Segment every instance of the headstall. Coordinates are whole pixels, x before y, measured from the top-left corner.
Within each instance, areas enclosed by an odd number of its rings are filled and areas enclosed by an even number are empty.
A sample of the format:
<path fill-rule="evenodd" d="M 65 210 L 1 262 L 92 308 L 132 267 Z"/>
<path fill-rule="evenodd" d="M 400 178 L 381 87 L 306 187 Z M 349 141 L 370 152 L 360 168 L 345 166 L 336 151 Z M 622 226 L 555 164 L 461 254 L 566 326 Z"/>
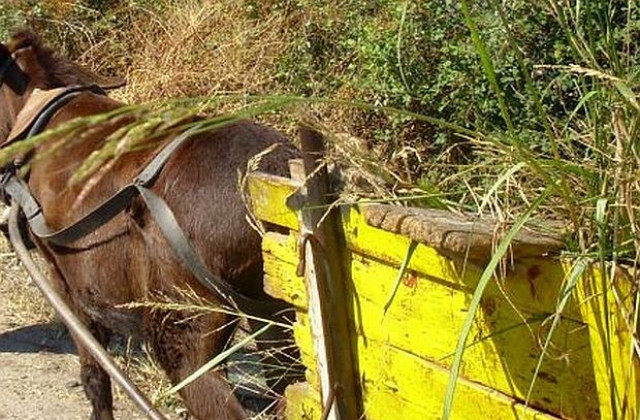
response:
<path fill-rule="evenodd" d="M 9 55 L 8 54 L 0 63 L 0 86 L 4 83 L 4 79 L 6 74 L 14 63 L 14 62 L 13 58 Z"/>

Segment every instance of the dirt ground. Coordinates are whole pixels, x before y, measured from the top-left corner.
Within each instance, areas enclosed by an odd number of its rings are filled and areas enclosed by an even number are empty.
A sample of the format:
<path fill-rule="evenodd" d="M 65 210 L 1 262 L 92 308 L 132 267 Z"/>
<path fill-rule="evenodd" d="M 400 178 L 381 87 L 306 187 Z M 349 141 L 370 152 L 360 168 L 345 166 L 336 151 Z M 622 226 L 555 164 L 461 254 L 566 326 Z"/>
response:
<path fill-rule="evenodd" d="M 0 321 L 0 398 L 0 420 L 85 420 L 89 418 L 90 408 L 84 396 L 79 380 L 79 366 L 67 333 L 60 325 L 53 324 L 17 326 Z M 116 397 L 115 413 L 116 419 L 144 419 L 128 401 Z"/>
<path fill-rule="evenodd" d="M 90 415 L 90 406 L 84 395 L 79 376 L 79 364 L 74 346 L 65 327 L 57 321 L 52 309 L 17 260 L 4 236 L 0 232 L 0 420 L 87 420 Z M 143 349 L 120 337 L 111 343 L 111 352 L 116 355 L 117 362 L 152 401 L 171 386 L 166 377 Z M 228 373 L 233 385 L 239 388 L 239 396 L 255 419 L 273 419 L 262 411 L 268 402 L 250 391 L 263 389 L 264 381 L 259 379 L 260 370 L 255 371 L 259 359 L 254 350 L 248 349 L 232 355 Z M 114 413 L 116 420 L 136 420 L 145 418 L 121 391 L 114 387 Z M 177 397 L 172 396 L 155 403 L 169 420 L 188 419 L 188 415 Z"/>
<path fill-rule="evenodd" d="M 79 381 L 79 365 L 74 347 L 64 326 L 57 322 L 51 311 L 12 254 L 4 237 L 0 236 L 0 420 L 88 420 L 91 410 Z M 119 420 L 136 420 L 145 418 L 121 392 L 114 392 L 115 417 Z M 167 413 L 170 418 L 180 418 L 174 413 Z"/>

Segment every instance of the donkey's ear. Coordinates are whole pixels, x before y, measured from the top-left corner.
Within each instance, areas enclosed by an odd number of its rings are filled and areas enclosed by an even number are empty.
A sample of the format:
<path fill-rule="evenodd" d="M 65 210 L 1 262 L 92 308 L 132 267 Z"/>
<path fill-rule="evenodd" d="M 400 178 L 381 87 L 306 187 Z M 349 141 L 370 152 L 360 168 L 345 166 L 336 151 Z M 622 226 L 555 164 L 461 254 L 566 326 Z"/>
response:
<path fill-rule="evenodd" d="M 55 53 L 41 42 L 40 38 L 33 32 L 27 30 L 14 33 L 8 45 L 9 51 L 26 67 L 25 71 L 36 81 L 48 88 L 53 88 L 67 86 L 79 86 L 97 85 L 106 90 L 118 88 L 125 85 L 126 81 L 119 77 L 110 77 L 100 75 Z"/>
<path fill-rule="evenodd" d="M 38 36 L 34 33 L 30 31 L 26 30 L 22 30 L 13 34 L 10 39 L 7 45 L 8 49 L 13 53 L 20 50 L 34 46 L 40 46 L 40 40 Z"/>

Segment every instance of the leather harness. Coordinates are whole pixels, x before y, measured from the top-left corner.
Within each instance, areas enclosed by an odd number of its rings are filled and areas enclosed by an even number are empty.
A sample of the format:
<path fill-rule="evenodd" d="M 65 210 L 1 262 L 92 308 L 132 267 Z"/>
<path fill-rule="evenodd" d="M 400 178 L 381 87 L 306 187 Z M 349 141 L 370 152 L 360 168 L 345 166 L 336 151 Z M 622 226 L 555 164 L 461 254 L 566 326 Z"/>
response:
<path fill-rule="evenodd" d="M 5 75 L 13 64 L 14 64 L 14 60 L 10 56 L 0 62 L 0 86 L 2 83 Z"/>
<path fill-rule="evenodd" d="M 153 183 L 166 163 L 177 149 L 189 139 L 200 127 L 196 126 L 167 143 L 162 149 L 133 180 L 75 223 L 60 230 L 52 230 L 46 222 L 40 205 L 31 192 L 27 183 L 17 175 L 17 166 L 13 165 L 3 174 L 0 190 L 18 203 L 23 211 L 33 234 L 42 240 L 61 246 L 66 246 L 96 230 L 123 211 L 136 196 L 140 196 L 169 244 L 180 260 L 206 289 L 220 297 L 235 309 L 245 313 L 253 313 L 265 318 L 275 319 L 274 311 L 281 307 L 277 303 L 253 299 L 235 290 L 221 278 L 210 271 L 199 257 L 178 223 L 173 212 L 164 200 L 149 188 Z M 43 131 L 54 114 L 67 103 L 80 94 L 87 91 L 104 94 L 100 87 L 71 87 L 46 106 L 34 121 L 25 138 L 33 136 Z M 0 85 L 2 80 L 3 64 L 0 68 Z"/>

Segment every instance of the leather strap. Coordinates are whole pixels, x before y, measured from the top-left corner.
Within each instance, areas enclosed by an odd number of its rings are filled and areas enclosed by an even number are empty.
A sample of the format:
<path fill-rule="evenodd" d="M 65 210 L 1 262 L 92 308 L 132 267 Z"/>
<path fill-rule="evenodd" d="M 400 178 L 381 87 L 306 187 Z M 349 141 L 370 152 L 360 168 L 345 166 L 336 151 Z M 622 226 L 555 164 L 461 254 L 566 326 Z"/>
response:
<path fill-rule="evenodd" d="M 85 216 L 71 225 L 59 230 L 54 230 L 48 226 L 40 205 L 31 193 L 28 185 L 18 176 L 14 175 L 9 177 L 4 187 L 5 192 L 14 200 L 19 203 L 28 221 L 33 234 L 41 239 L 60 246 L 66 246 L 91 233 L 109 221 L 123 210 L 138 192 L 132 184 L 127 185 Z"/>
<path fill-rule="evenodd" d="M 172 141 L 159 153 L 152 160 L 135 179 L 132 183 L 126 185 L 86 215 L 71 225 L 59 230 L 54 230 L 48 226 L 40 205 L 32 194 L 28 185 L 14 173 L 9 175 L 5 181 L 3 188 L 11 197 L 19 203 L 28 220 L 33 233 L 39 238 L 60 246 L 66 246 L 87 235 L 105 224 L 126 208 L 131 201 L 139 193 L 137 185 L 149 185 L 156 177 L 173 152 L 188 139 L 195 128 L 183 133 Z"/>
<path fill-rule="evenodd" d="M 0 63 L 0 87 L 4 82 L 5 74 L 6 74 L 12 65 L 13 65 L 14 61 L 11 55 L 7 54 L 6 58 L 1 56 L 2 60 Z"/>
<path fill-rule="evenodd" d="M 69 226 L 59 230 L 53 230 L 47 224 L 40 205 L 32 194 L 27 184 L 13 172 L 8 175 L 3 182 L 3 190 L 22 207 L 34 235 L 43 240 L 62 246 L 68 245 L 96 230 L 124 210 L 135 196 L 140 195 L 167 241 L 182 263 L 196 278 L 209 291 L 219 296 L 235 309 L 247 313 L 255 313 L 266 319 L 275 319 L 279 304 L 250 298 L 236 291 L 224 280 L 210 271 L 203 263 L 179 225 L 173 212 L 164 200 L 147 187 L 156 179 L 159 173 L 173 153 L 200 127 L 196 126 L 177 137 L 166 145 L 137 176 L 132 183 L 126 185 L 81 219 Z"/>
<path fill-rule="evenodd" d="M 241 312 L 257 314 L 266 319 L 277 320 L 278 311 L 283 306 L 275 302 L 250 298 L 236 291 L 225 281 L 220 277 L 212 273 L 203 263 L 181 228 L 172 210 L 163 199 L 150 189 L 140 184 L 134 184 L 137 190 L 167 241 L 180 260 L 184 267 L 188 268 L 200 283 L 211 292 L 219 296 L 235 309 Z"/>
<path fill-rule="evenodd" d="M 33 123 L 26 137 L 27 138 L 34 136 L 42 132 L 46 127 L 55 113 L 74 98 L 84 92 L 88 91 L 103 95 L 106 93 L 99 87 L 94 85 L 92 86 L 79 86 L 71 87 L 66 90 L 59 96 L 52 101 L 39 115 Z"/>
<path fill-rule="evenodd" d="M 218 295 L 228 302 L 235 309 L 247 313 L 257 313 L 266 318 L 273 318 L 278 305 L 273 303 L 249 298 L 231 288 L 228 283 L 212 273 L 202 262 L 178 223 L 173 212 L 163 199 L 146 187 L 137 184 L 137 189 L 154 219 L 161 230 L 165 238 L 181 261 L 199 281 L 203 285 L 210 291 Z"/>

